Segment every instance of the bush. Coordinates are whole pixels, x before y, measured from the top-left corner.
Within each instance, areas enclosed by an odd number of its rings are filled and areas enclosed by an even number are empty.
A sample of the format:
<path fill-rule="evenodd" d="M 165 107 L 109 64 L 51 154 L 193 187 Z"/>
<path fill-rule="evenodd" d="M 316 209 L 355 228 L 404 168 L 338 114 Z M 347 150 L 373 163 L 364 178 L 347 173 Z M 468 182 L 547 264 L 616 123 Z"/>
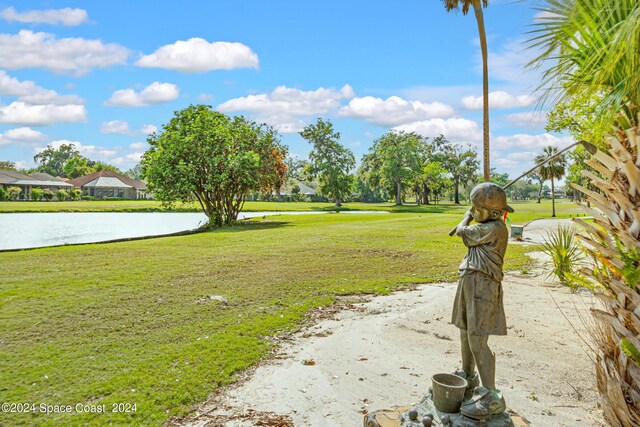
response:
<path fill-rule="evenodd" d="M 82 196 L 82 191 L 78 189 L 72 189 L 69 194 L 70 194 L 71 199 L 75 201 L 76 200 L 80 200 Z"/>
<path fill-rule="evenodd" d="M 31 193 L 31 199 L 35 201 L 41 200 L 43 196 L 43 190 L 40 188 L 32 188 Z"/>
<path fill-rule="evenodd" d="M 61 190 L 56 191 L 55 195 L 56 197 L 59 201 L 65 201 L 69 194 L 64 190 L 60 189 Z"/>
<path fill-rule="evenodd" d="M 54 196 L 53 192 L 49 189 L 44 189 L 43 192 L 43 198 L 48 201 L 52 200 Z"/>
<path fill-rule="evenodd" d="M 586 285 L 586 281 L 580 275 L 577 268 L 583 258 L 581 248 L 575 238 L 575 232 L 573 228 L 569 226 L 559 226 L 555 232 L 549 232 L 544 240 L 543 251 L 551 257 L 554 267 L 550 274 L 556 275 L 562 284 L 567 286 L 574 290 L 581 286 Z"/>
<path fill-rule="evenodd" d="M 10 200 L 17 200 L 22 190 L 20 187 L 14 186 L 12 186 L 7 189 L 8 196 L 9 195 Z"/>
<path fill-rule="evenodd" d="M 9 199 L 9 196 L 6 190 L 2 187 L 0 187 L 0 201 L 4 201 Z"/>
<path fill-rule="evenodd" d="M 83 195 L 82 197 L 81 195 L 81 200 L 85 200 L 90 201 L 94 200 L 96 198 L 93 196 Z"/>

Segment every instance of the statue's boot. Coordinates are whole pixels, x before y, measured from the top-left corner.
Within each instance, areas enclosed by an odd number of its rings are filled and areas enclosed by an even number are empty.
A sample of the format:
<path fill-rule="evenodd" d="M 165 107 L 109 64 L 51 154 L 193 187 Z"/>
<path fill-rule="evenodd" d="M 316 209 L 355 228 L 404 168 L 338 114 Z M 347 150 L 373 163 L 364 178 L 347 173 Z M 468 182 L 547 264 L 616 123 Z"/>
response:
<path fill-rule="evenodd" d="M 470 399 L 473 393 L 473 390 L 480 385 L 480 381 L 478 373 L 476 371 L 471 377 L 463 370 L 458 370 L 454 372 L 454 376 L 455 375 L 465 379 L 467 382 L 467 386 L 465 390 L 465 400 Z"/>
<path fill-rule="evenodd" d="M 497 415 L 503 413 L 506 409 L 506 404 L 501 392 L 497 390 L 491 390 L 485 387 L 477 387 L 474 391 L 473 396 L 469 399 L 463 402 L 460 411 L 466 417 L 478 420 L 486 418 L 493 415 Z"/>

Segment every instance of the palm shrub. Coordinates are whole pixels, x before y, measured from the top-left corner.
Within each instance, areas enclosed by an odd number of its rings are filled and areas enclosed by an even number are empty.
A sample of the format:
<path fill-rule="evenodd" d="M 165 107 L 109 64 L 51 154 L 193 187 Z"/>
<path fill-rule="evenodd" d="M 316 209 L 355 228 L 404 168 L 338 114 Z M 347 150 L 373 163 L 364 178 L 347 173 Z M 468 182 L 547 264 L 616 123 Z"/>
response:
<path fill-rule="evenodd" d="M 64 190 L 60 189 L 61 190 L 56 191 L 55 195 L 56 197 L 59 201 L 63 201 L 68 197 L 68 193 Z"/>
<path fill-rule="evenodd" d="M 0 201 L 4 201 L 9 199 L 9 195 L 7 191 L 3 188 L 5 187 L 0 187 Z"/>
<path fill-rule="evenodd" d="M 70 194 L 71 199 L 75 201 L 80 200 L 82 195 L 82 191 L 78 189 L 72 189 L 69 194 Z"/>
<path fill-rule="evenodd" d="M 43 198 L 48 201 L 52 200 L 54 196 L 54 193 L 49 189 L 47 188 L 43 190 Z"/>
<path fill-rule="evenodd" d="M 614 135 L 607 137 L 610 147 L 607 152 L 600 151 L 586 163 L 593 169 L 582 171 L 598 192 L 574 183 L 569 185 L 585 194 L 591 202 L 592 208 L 586 208 L 594 218 L 593 224 L 577 220 L 587 232 L 579 237 L 596 265 L 592 268 L 585 268 L 585 273 L 595 279 L 604 290 L 596 294 L 604 304 L 603 309 L 591 309 L 598 322 L 598 333 L 594 335 L 598 345 L 596 372 L 598 389 L 602 399 L 604 415 L 613 426 L 640 426 L 640 293 L 638 286 L 640 279 L 640 149 L 640 129 L 632 124 L 626 114 L 619 118 Z"/>
<path fill-rule="evenodd" d="M 576 233 L 573 227 L 569 226 L 558 226 L 557 230 L 548 233 L 546 238 L 544 238 L 543 249 L 551 258 L 554 268 L 550 274 L 556 275 L 562 284 L 567 286 L 574 291 L 580 286 L 584 284 L 584 280 L 576 273 L 578 267 L 583 258 L 582 250 L 576 239 Z"/>
<path fill-rule="evenodd" d="M 43 195 L 43 190 L 40 188 L 32 188 L 31 191 L 31 199 L 35 201 L 41 200 L 41 199 Z"/>

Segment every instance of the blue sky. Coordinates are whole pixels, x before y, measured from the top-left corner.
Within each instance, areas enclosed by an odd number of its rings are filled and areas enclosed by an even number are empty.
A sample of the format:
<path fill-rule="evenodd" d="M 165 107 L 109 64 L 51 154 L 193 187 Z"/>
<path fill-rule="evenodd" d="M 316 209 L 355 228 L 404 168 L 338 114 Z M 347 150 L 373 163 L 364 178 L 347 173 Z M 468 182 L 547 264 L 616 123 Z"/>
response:
<path fill-rule="evenodd" d="M 0 160 L 14 161 L 21 167 L 33 167 L 33 155 L 48 145 L 73 142 L 86 157 L 116 165 L 124 171 L 134 166 L 147 148 L 146 135 L 169 121 L 175 111 L 194 103 L 204 103 L 230 115 L 240 114 L 276 127 L 292 154 L 305 159 L 311 147 L 296 133 L 318 117 L 329 118 L 342 136 L 341 142 L 360 159 L 377 137 L 392 129 L 415 131 L 432 137 L 442 133 L 451 141 L 481 147 L 482 133 L 480 50 L 474 14 L 447 13 L 439 0 L 403 1 L 234 1 L 144 1 L 0 1 Z M 490 54 L 491 166 L 512 176 L 532 166 L 532 158 L 548 145 L 564 146 L 571 141 L 567 136 L 546 133 L 534 91 L 540 76 L 522 69 L 533 54 L 523 46 L 535 16 L 535 2 L 495 0 L 484 10 Z"/>

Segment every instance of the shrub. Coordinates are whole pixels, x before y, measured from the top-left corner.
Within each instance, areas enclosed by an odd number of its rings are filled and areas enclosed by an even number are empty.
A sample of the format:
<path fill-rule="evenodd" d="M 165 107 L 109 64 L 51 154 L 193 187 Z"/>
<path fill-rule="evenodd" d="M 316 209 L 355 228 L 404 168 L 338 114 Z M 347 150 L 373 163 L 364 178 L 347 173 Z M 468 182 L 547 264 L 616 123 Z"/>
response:
<path fill-rule="evenodd" d="M 54 196 L 53 192 L 49 189 L 44 189 L 43 192 L 43 198 L 48 201 L 52 200 Z"/>
<path fill-rule="evenodd" d="M 6 190 L 2 187 L 0 187 L 0 201 L 4 201 L 9 199 L 9 196 Z"/>
<path fill-rule="evenodd" d="M 78 189 L 72 189 L 69 194 L 72 200 L 80 200 L 82 196 L 82 191 Z"/>
<path fill-rule="evenodd" d="M 59 201 L 63 201 L 67 198 L 69 194 L 64 190 L 60 189 L 61 190 L 56 191 L 55 195 L 56 197 Z"/>
<path fill-rule="evenodd" d="M 31 193 L 31 199 L 35 201 L 41 200 L 43 195 L 43 190 L 40 188 L 32 188 Z"/>
<path fill-rule="evenodd" d="M 580 246 L 576 240 L 576 234 L 574 229 L 570 226 L 558 226 L 557 231 L 548 232 L 546 238 L 544 238 L 543 251 L 551 257 L 554 267 L 550 274 L 556 275 L 562 284 L 567 286 L 574 290 L 581 286 L 585 286 L 586 282 L 579 274 L 577 267 L 581 263 L 583 256 Z"/>
<path fill-rule="evenodd" d="M 7 192 L 11 200 L 17 200 L 22 190 L 20 187 L 14 186 L 10 186 L 12 187 L 8 187 Z"/>
<path fill-rule="evenodd" d="M 84 195 L 82 197 L 81 195 L 81 200 L 85 200 L 90 201 L 95 199 L 95 197 L 94 196 Z"/>

